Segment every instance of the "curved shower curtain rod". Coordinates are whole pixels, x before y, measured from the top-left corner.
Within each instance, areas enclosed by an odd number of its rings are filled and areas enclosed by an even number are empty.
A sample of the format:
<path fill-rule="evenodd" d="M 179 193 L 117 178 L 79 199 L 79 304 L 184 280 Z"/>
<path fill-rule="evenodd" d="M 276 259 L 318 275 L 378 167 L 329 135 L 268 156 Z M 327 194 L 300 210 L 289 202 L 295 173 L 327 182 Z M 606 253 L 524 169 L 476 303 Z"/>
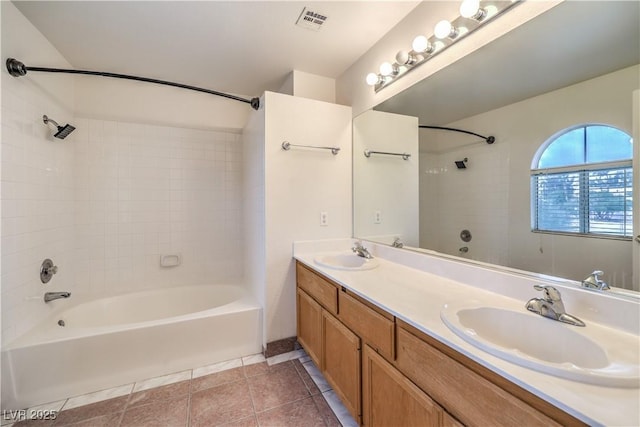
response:
<path fill-rule="evenodd" d="M 473 132 L 455 128 L 435 126 L 421 125 L 419 125 L 419 128 L 431 129 L 435 129 L 442 130 L 458 132 L 468 134 L 479 137 L 485 140 L 487 144 L 492 144 L 496 141 L 494 136 L 490 136 L 486 137 L 482 135 Z"/>
<path fill-rule="evenodd" d="M 132 80 L 158 84 L 196 91 L 210 94 L 250 104 L 254 110 L 258 110 L 260 105 L 260 101 L 258 97 L 248 99 L 216 91 L 178 83 L 167 81 L 143 77 L 115 73 L 94 71 L 51 68 L 35 67 L 27 67 L 21 62 L 13 58 L 8 58 L 6 62 L 6 67 L 10 75 L 17 77 L 26 75 L 27 71 L 46 72 L 92 75 Z"/>

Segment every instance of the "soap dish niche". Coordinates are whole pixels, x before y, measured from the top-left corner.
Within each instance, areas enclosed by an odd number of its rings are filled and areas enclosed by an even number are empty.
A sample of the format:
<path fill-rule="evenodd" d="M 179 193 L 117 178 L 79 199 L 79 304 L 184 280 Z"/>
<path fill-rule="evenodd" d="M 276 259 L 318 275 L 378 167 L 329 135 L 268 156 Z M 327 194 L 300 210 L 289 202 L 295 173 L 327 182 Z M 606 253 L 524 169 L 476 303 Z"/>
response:
<path fill-rule="evenodd" d="M 181 254 L 167 254 L 165 255 L 160 255 L 160 266 L 165 268 L 176 267 L 180 265 L 182 261 L 182 257 Z"/>

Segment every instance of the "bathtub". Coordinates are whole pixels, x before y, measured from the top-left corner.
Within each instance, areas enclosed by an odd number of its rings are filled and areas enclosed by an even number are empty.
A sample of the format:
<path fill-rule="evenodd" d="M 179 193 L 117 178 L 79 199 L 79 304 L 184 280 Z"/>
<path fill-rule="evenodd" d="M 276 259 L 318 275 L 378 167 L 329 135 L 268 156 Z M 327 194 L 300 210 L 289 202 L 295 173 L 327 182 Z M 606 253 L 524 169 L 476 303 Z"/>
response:
<path fill-rule="evenodd" d="M 242 287 L 227 285 L 200 285 L 139 292 L 71 304 L 74 296 L 69 301 L 69 306 L 51 316 L 35 328 L 6 347 L 2 352 L 2 409 L 20 409 L 145 379 L 262 352 L 262 332 L 261 307 Z"/>

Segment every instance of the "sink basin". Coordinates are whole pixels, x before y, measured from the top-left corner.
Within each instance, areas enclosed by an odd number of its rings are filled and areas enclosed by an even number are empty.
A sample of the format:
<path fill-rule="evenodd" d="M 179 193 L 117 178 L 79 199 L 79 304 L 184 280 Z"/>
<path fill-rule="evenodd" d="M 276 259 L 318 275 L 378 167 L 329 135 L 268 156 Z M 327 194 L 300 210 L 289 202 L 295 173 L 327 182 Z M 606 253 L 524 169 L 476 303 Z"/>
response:
<path fill-rule="evenodd" d="M 322 266 L 335 269 L 344 270 L 367 270 L 375 268 L 380 264 L 376 258 L 368 259 L 358 256 L 353 253 L 342 253 L 340 254 L 332 254 L 322 255 L 315 258 L 314 262 Z"/>
<path fill-rule="evenodd" d="M 618 333 L 602 326 L 587 323 L 587 328 L 580 328 L 549 319 L 527 311 L 523 307 L 520 311 L 511 308 L 487 307 L 477 303 L 468 303 L 464 305 L 446 305 L 441 312 L 441 319 L 454 333 L 469 343 L 495 356 L 516 364 L 545 373 L 577 381 L 613 387 L 640 387 L 640 379 L 638 338 L 623 332 Z"/>

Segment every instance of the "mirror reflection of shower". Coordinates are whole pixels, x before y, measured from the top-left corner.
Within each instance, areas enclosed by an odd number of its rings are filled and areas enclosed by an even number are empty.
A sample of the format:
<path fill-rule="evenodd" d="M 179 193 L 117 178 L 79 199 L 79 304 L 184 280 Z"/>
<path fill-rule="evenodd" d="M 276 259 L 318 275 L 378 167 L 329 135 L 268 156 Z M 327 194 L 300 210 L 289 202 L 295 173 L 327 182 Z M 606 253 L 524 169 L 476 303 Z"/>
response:
<path fill-rule="evenodd" d="M 464 159 L 459 161 L 455 161 L 456 167 L 459 169 L 466 169 L 466 163 L 468 162 L 468 158 L 466 156 Z"/>
<path fill-rule="evenodd" d="M 48 115 L 43 115 L 43 123 L 47 124 L 51 123 L 55 125 L 57 129 L 57 132 L 53 136 L 60 139 L 65 139 L 69 134 L 75 130 L 75 127 L 69 124 L 63 125 L 65 126 L 60 126 L 57 122 L 52 119 L 48 118 Z"/>

